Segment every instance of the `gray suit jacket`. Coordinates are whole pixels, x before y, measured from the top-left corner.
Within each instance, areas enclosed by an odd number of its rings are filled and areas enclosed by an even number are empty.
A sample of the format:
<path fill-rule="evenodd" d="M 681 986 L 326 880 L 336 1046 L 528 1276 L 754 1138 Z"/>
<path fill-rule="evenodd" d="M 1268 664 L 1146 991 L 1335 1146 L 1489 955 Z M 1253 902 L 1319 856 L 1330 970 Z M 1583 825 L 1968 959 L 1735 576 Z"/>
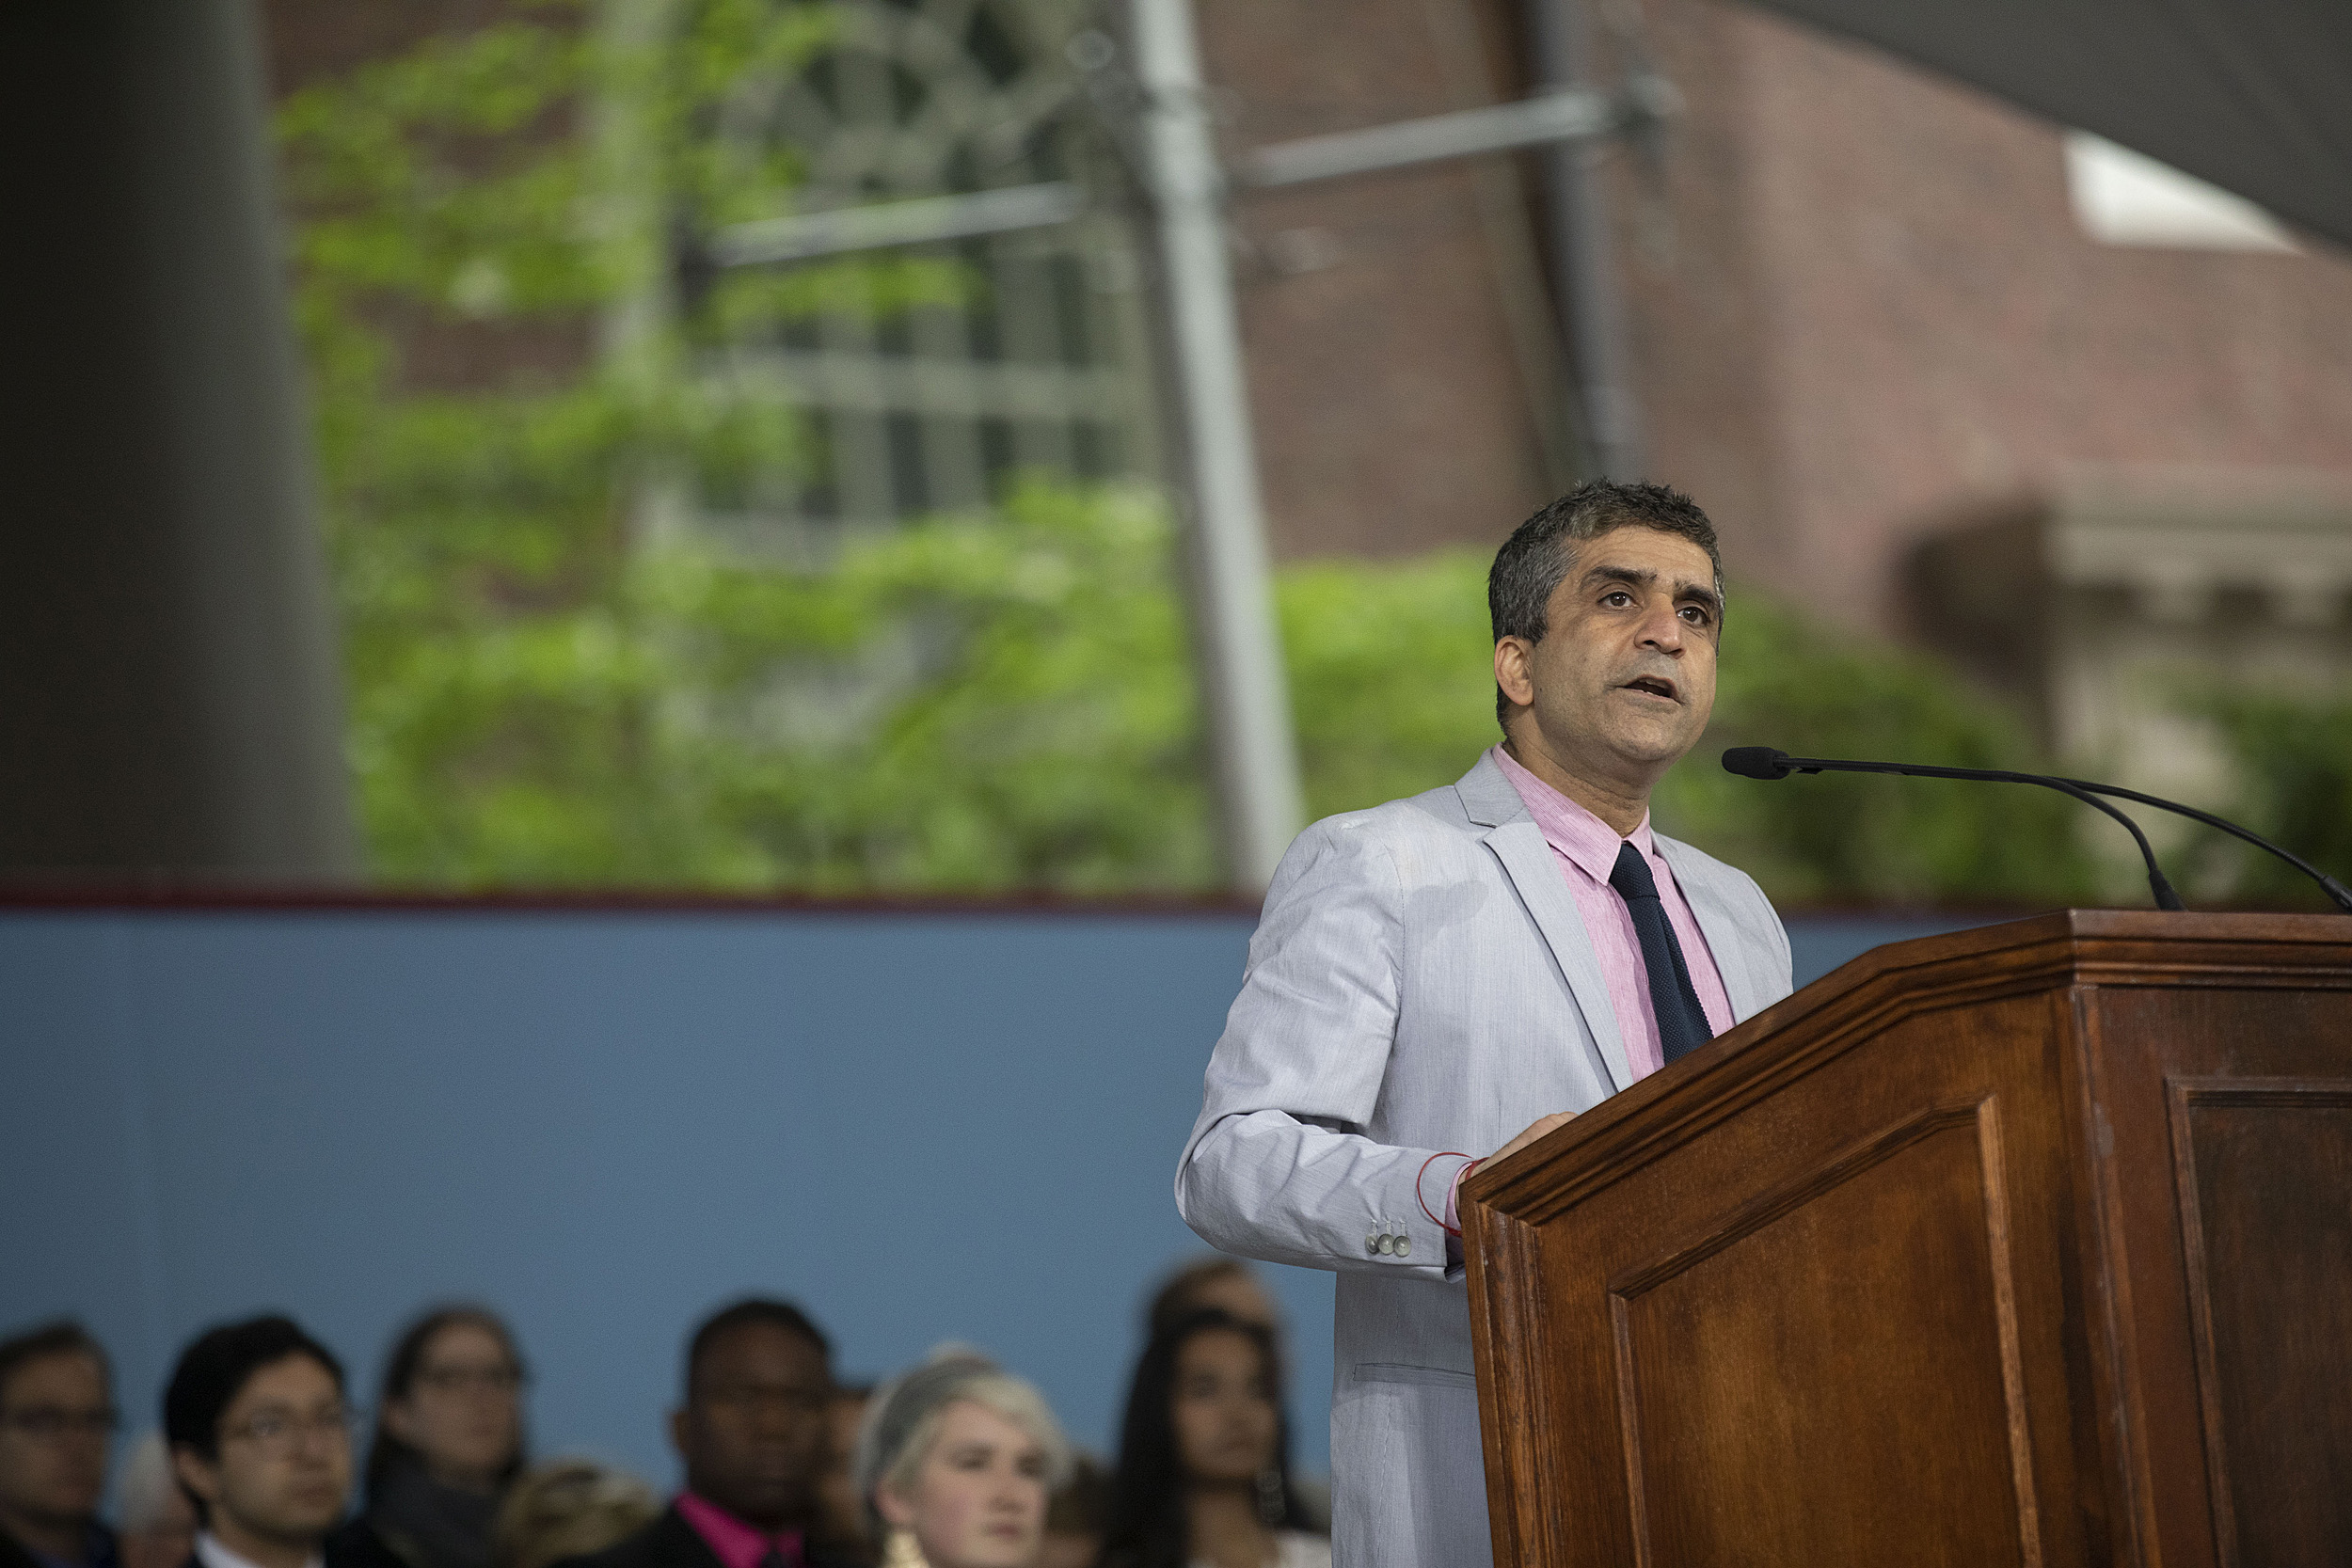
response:
<path fill-rule="evenodd" d="M 1338 1271 L 1332 1448 L 1335 1557 L 1340 1568 L 1453 1568 L 1491 1561 L 1466 1288 L 1421 1199 L 1438 1212 L 1457 1161 L 1438 1160 L 1416 1196 L 1421 1167 L 1438 1151 L 1490 1152 L 1545 1113 L 1585 1110 L 1633 1081 L 1598 962 L 1558 863 L 1514 787 L 1488 756 L 1454 785 L 1312 824 L 1288 850 L 1271 884 L 1240 990 L 1206 1073 L 1204 1105 L 1180 1160 L 1175 1195 L 1184 1220 L 1213 1246 L 1266 1260 Z M 1790 951 L 1781 921 L 1747 875 L 1661 834 L 1656 841 L 1693 912 L 1740 1020 L 1790 992 Z M 1382 1233 L 1406 1240 L 1391 1253 L 1368 1245 Z"/>

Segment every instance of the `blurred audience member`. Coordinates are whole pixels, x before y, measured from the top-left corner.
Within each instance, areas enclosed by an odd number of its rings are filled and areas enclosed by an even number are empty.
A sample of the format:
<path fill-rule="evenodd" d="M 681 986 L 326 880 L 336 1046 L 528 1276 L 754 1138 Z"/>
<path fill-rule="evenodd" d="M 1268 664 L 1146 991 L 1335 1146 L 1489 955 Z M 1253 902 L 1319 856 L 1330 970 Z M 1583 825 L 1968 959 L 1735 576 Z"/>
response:
<path fill-rule="evenodd" d="M 556 1460 L 527 1472 L 510 1486 L 495 1518 L 492 1534 L 493 1568 L 547 1568 L 563 1560 L 603 1551 L 647 1527 L 662 1513 L 660 1498 L 652 1487 L 632 1475 L 588 1459 Z"/>
<path fill-rule="evenodd" d="M 191 1559 L 198 1524 L 194 1507 L 174 1475 L 169 1448 L 160 1431 L 150 1431 L 135 1444 L 124 1463 L 118 1487 L 118 1546 L 121 1568 L 182 1568 Z"/>
<path fill-rule="evenodd" d="M 855 1468 L 859 1491 L 870 1509 L 869 1526 L 882 1541 L 882 1568 L 1034 1568 L 1042 1550 L 1048 1497 L 1069 1468 L 1069 1448 L 1048 1405 L 1033 1386 L 968 1350 L 946 1349 L 880 1392 L 860 1433 Z"/>
<path fill-rule="evenodd" d="M 1110 1521 L 1111 1479 L 1101 1464 L 1089 1454 L 1074 1454 L 1069 1476 L 1049 1498 L 1045 1519 L 1043 1549 L 1038 1568 L 1092 1568 L 1101 1555 Z"/>
<path fill-rule="evenodd" d="M 826 1468 L 820 1485 L 821 1537 L 864 1560 L 870 1560 L 872 1544 L 868 1538 L 865 1508 L 859 1497 L 852 1469 L 857 1436 L 873 1394 L 871 1384 L 837 1386 L 829 1408 Z"/>
<path fill-rule="evenodd" d="M 706 1321 L 690 1340 L 684 1370 L 684 1402 L 670 1419 L 671 1439 L 685 1466 L 685 1488 L 652 1524 L 605 1551 L 571 1560 L 580 1568 L 846 1568 L 856 1560 L 818 1536 L 819 1502 L 833 1391 L 829 1342 L 799 1309 L 782 1302 L 754 1299 L 733 1305 Z"/>
<path fill-rule="evenodd" d="M 1160 1337 L 1184 1319 L 1205 1309 L 1222 1310 L 1241 1322 L 1262 1325 L 1275 1337 L 1278 1356 L 1281 1354 L 1283 1327 L 1278 1308 L 1250 1265 L 1230 1256 L 1209 1253 L 1168 1276 L 1152 1297 L 1147 1314 L 1146 1340 Z M 1293 1476 L 1291 1483 L 1304 1528 L 1327 1535 L 1330 1516 L 1330 1486 L 1324 1477 Z M 1275 1389 L 1277 1400 L 1287 1403 L 1287 1387 Z"/>
<path fill-rule="evenodd" d="M 1255 1323 L 1279 1335 L 1281 1327 L 1277 1307 L 1252 1269 L 1237 1258 L 1211 1253 L 1177 1270 L 1164 1281 L 1153 1295 L 1147 1311 L 1146 1339 L 1156 1338 L 1182 1320 L 1206 1309 L 1219 1309 L 1245 1323 Z"/>
<path fill-rule="evenodd" d="M 1120 1568 L 1329 1568 L 1329 1544 L 1311 1532 L 1289 1476 L 1286 1423 L 1279 1398 L 1280 1377 L 1276 1344 L 1267 1327 L 1213 1308 L 1180 1319 L 1152 1339 L 1138 1364 L 1124 1416 L 1105 1565 Z"/>
<path fill-rule="evenodd" d="M 492 1527 L 501 1500 L 523 1467 L 522 1365 L 510 1333 L 499 1319 L 483 1308 L 460 1306 L 432 1310 L 397 1338 L 386 1365 L 365 1478 L 364 1512 L 336 1533 L 339 1555 L 360 1568 L 490 1568 Z"/>
<path fill-rule="evenodd" d="M 98 1343 L 77 1323 L 61 1320 L 0 1341 L 0 1561 L 8 1568 L 114 1568 L 116 1540 L 98 1520 L 111 1434 L 117 1423 L 106 1357 Z"/>
<path fill-rule="evenodd" d="M 318 1568 L 325 1541 L 342 1512 L 352 1483 L 352 1420 L 341 1363 L 289 1318 L 267 1316 L 214 1328 L 183 1351 L 164 1395 L 164 1423 L 177 1477 L 196 1503 L 199 1520 L 194 1560 L 195 1568 Z"/>

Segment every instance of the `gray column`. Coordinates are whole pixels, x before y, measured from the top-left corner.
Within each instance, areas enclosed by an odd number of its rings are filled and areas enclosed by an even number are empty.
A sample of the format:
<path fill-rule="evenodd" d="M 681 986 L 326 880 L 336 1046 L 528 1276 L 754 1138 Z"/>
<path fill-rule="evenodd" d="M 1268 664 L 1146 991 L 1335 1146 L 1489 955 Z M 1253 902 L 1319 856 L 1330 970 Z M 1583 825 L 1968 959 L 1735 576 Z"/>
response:
<path fill-rule="evenodd" d="M 1641 412 L 1629 383 L 1624 313 L 1614 261 L 1613 237 L 1602 179 L 1590 166 L 1594 150 L 1583 141 L 1563 141 L 1547 150 L 1543 160 L 1553 262 L 1593 465 L 1599 475 L 1624 482 L 1645 478 Z M 1524 8 L 1540 86 L 1556 90 L 1585 85 L 1594 73 L 1590 14 L 1596 0 L 1525 0 Z"/>
<path fill-rule="evenodd" d="M 244 0 L 18 0 L 0 8 L 0 206 L 8 232 L 0 294 L 0 877 L 278 881 L 346 879 L 356 873 L 334 634 L 284 279 L 255 18 Z"/>

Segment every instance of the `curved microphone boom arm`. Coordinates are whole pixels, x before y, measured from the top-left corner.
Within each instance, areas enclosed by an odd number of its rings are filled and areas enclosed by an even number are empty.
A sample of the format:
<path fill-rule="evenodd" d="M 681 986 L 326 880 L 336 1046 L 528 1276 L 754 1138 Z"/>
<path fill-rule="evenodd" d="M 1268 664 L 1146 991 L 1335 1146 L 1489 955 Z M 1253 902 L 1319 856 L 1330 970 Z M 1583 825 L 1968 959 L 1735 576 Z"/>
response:
<path fill-rule="evenodd" d="M 1811 774 L 1836 771 L 2035 784 L 2066 794 L 2107 815 L 2127 829 L 2143 857 L 2153 899 L 2159 910 L 2181 911 L 2185 906 L 2162 870 L 2148 840 L 2136 822 L 2087 787 L 2074 781 L 2032 773 L 1880 762 L 1792 757 L 1770 747 L 1738 747 L 1724 752 L 1721 761 L 1725 770 L 1737 775 L 1766 780 L 1785 779 L 1792 772 Z"/>
<path fill-rule="evenodd" d="M 2220 816 L 2166 800 L 2122 787 L 2070 778 L 2059 781 L 2093 794 L 2119 798 L 2180 815 L 2238 838 L 2274 855 L 2313 879 L 2343 912 L 2352 913 L 2352 888 L 2295 853 Z"/>

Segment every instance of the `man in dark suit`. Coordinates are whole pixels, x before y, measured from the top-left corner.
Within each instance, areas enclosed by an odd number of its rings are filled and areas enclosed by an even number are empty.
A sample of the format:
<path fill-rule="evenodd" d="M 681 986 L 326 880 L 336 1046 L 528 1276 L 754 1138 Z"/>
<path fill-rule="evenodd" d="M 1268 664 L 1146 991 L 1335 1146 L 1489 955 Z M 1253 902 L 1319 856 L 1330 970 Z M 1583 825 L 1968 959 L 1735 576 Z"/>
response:
<path fill-rule="evenodd" d="M 107 1361 L 100 1346 L 75 1323 L 61 1320 L 0 1341 L 0 1568 L 113 1568 L 117 1559 L 114 1538 L 96 1517 L 105 1481 L 108 1442 L 116 1422 Z"/>
<path fill-rule="evenodd" d="M 321 1568 L 325 1540 L 342 1512 L 352 1481 L 352 1417 L 341 1365 L 332 1353 L 283 1316 L 267 1316 L 213 1328 L 183 1351 L 165 1393 L 164 1424 L 177 1479 L 198 1507 L 200 1523 L 190 1568 Z"/>
<path fill-rule="evenodd" d="M 670 1437 L 684 1465 L 685 1487 L 653 1524 L 606 1551 L 575 1559 L 558 1568 L 850 1568 L 860 1560 L 855 1544 L 818 1540 L 820 1481 L 826 1466 L 834 1385 L 828 1339 L 803 1313 L 785 1302 L 750 1298 L 720 1311 L 696 1329 L 686 1351 L 683 1405 L 670 1418 Z"/>

